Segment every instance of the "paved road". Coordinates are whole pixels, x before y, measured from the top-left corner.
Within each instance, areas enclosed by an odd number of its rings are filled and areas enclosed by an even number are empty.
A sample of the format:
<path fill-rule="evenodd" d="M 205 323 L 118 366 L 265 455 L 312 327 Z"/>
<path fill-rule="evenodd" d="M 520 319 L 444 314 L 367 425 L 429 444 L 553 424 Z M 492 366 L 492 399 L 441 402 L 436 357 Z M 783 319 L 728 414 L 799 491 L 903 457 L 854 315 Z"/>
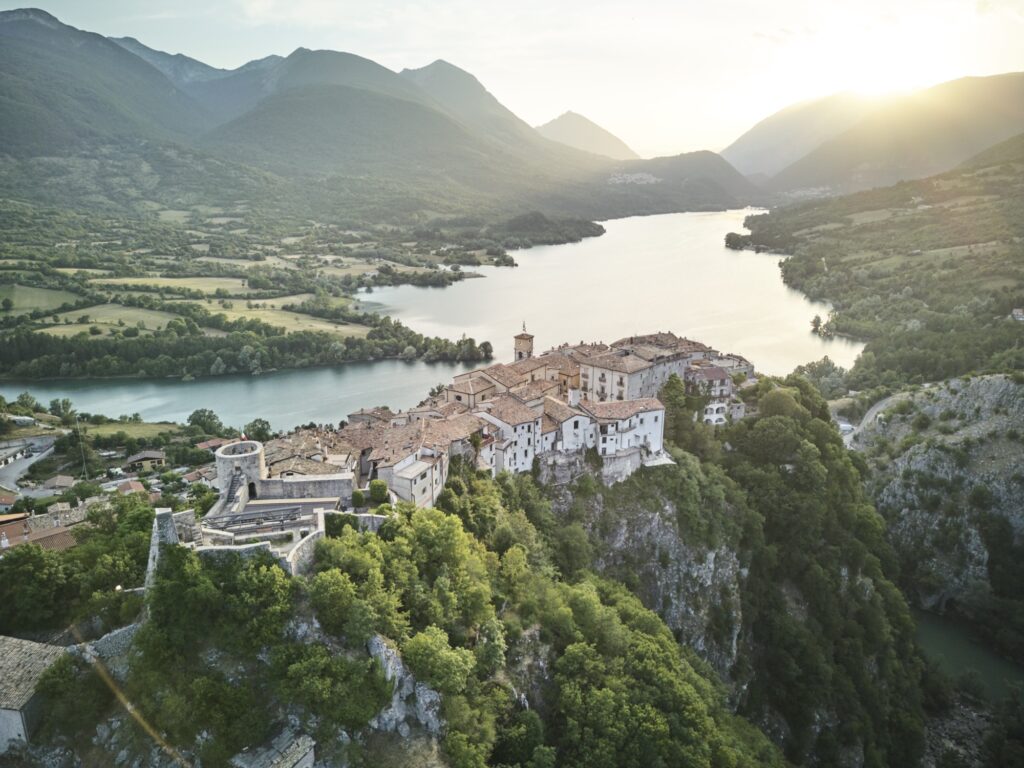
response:
<path fill-rule="evenodd" d="M 853 446 L 855 439 L 864 428 L 875 421 L 878 415 L 890 406 L 898 401 L 909 397 L 912 393 L 904 392 L 898 392 L 898 393 L 882 399 L 870 407 L 858 425 L 849 433 L 843 437 L 844 443 L 848 448 Z"/>
<path fill-rule="evenodd" d="M 30 444 L 34 452 L 32 456 L 20 459 L 6 466 L 0 468 L 0 486 L 19 491 L 16 481 L 24 475 L 32 464 L 51 455 L 57 435 L 42 436 L 4 443 L 3 447 L 18 445 Z M 33 490 L 28 489 L 24 491 L 24 495 L 37 496 L 43 496 L 52 495 L 52 491 Z"/>

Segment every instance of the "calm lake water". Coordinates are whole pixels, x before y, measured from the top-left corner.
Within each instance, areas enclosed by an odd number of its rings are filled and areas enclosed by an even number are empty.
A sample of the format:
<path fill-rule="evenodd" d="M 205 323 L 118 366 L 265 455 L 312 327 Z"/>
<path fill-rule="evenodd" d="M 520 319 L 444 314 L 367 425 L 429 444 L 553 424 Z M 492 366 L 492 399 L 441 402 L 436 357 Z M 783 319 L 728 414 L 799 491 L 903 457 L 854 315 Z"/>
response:
<path fill-rule="evenodd" d="M 917 639 L 927 656 L 936 660 L 942 668 L 955 679 L 969 670 L 975 670 L 990 700 L 998 702 L 1009 693 L 1011 685 L 1024 683 L 1024 668 L 999 656 L 978 642 L 965 626 L 948 618 L 927 611 L 913 610 L 917 626 Z"/>
<path fill-rule="evenodd" d="M 763 372 L 785 374 L 800 364 L 828 355 L 844 366 L 851 365 L 862 346 L 845 340 L 824 340 L 810 333 L 810 319 L 829 309 L 782 285 L 777 256 L 731 251 L 723 247 L 725 233 L 740 229 L 747 210 L 638 217 L 606 222 L 606 235 L 570 245 L 540 247 L 514 253 L 519 268 L 474 268 L 488 277 L 463 281 L 445 289 L 403 287 L 383 289 L 362 297 L 364 306 L 388 312 L 422 333 L 457 338 L 464 334 L 493 343 L 497 360 L 511 359 L 512 337 L 526 320 L 540 351 L 566 341 L 611 341 L 635 333 L 669 329 L 726 351 L 744 354 Z M 138 412 L 147 420 L 183 421 L 195 408 L 212 408 L 226 424 L 239 427 L 256 417 L 267 418 L 275 429 L 288 429 L 307 422 L 335 423 L 362 406 L 384 405 L 405 409 L 418 403 L 432 386 L 467 368 L 462 365 L 385 361 L 319 369 L 279 372 L 258 377 L 236 376 L 194 381 L 154 380 L 0 383 L 0 395 L 10 399 L 26 389 L 43 401 L 68 396 L 79 410 L 113 416 Z"/>
<path fill-rule="evenodd" d="M 462 334 L 491 341 L 499 360 L 512 356 L 512 338 L 525 320 L 539 351 L 566 341 L 612 341 L 636 333 L 671 330 L 722 350 L 746 355 L 760 372 L 785 375 L 796 366 L 826 356 L 848 368 L 863 346 L 843 339 L 824 340 L 809 331 L 813 315 L 827 316 L 828 306 L 812 302 L 782 283 L 777 256 L 725 249 L 724 235 L 740 229 L 749 210 L 720 212 L 673 214 L 605 221 L 606 235 L 574 244 L 538 247 L 513 253 L 519 268 L 473 267 L 487 278 L 468 280 L 443 289 L 407 286 L 379 289 L 363 297 L 364 306 L 386 312 L 423 333 L 456 338 Z"/>

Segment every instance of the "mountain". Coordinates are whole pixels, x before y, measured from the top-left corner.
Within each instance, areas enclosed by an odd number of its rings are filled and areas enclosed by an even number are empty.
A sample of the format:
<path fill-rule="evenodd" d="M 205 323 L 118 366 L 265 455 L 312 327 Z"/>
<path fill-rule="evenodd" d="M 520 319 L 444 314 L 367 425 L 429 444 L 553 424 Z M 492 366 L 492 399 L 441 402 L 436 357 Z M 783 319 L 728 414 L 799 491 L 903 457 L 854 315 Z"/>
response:
<path fill-rule="evenodd" d="M 187 92 L 224 122 L 237 117 L 252 109 L 264 99 L 289 89 L 310 86 L 342 86 L 361 89 L 432 106 L 437 106 L 429 97 L 414 85 L 390 70 L 368 59 L 350 53 L 299 48 L 285 58 L 269 57 L 248 64 L 221 77 L 198 80 L 183 86 Z"/>
<path fill-rule="evenodd" d="M 189 57 L 155 50 L 130 37 L 113 40 L 69 27 L 44 12 L 27 10 L 0 14 L 0 152 L 14 158 L 0 175 L 0 191 L 14 198 L 111 211 L 123 207 L 140 212 L 155 204 L 182 207 L 245 200 L 277 212 L 380 218 L 476 214 L 505 218 L 530 211 L 590 218 L 689 210 L 714 210 L 765 201 L 763 196 L 716 154 L 700 153 L 660 159 L 618 161 L 545 138 L 505 107 L 472 75 L 444 61 L 400 74 L 352 53 L 300 48 L 285 58 L 270 56 L 234 70 L 217 69 Z"/>
<path fill-rule="evenodd" d="M 133 37 L 107 38 L 148 62 L 179 87 L 198 81 L 214 79 L 228 75 L 230 70 L 218 69 L 182 54 L 170 54 L 147 47 Z"/>
<path fill-rule="evenodd" d="M 1024 131 L 1024 73 L 1011 73 L 987 77 L 971 77 L 948 82 L 893 100 L 870 114 L 850 129 L 824 143 L 774 176 L 770 183 L 773 189 L 790 193 L 810 190 L 839 193 L 892 184 L 900 180 L 920 178 L 948 170 L 985 149 Z"/>
<path fill-rule="evenodd" d="M 537 145 L 540 138 L 532 128 L 503 105 L 471 74 L 443 60 L 438 60 L 420 69 L 405 69 L 399 74 L 430 97 L 448 113 L 467 127 L 485 134 L 507 145 Z"/>
<path fill-rule="evenodd" d="M 583 116 L 568 110 L 560 116 L 535 129 L 543 136 L 549 139 L 586 152 L 618 160 L 628 160 L 639 159 L 639 156 L 620 139 Z"/>
<path fill-rule="evenodd" d="M 71 28 L 44 11 L 30 9 L 0 12 L 0 153 L 17 157 L 39 154 L 62 154 L 98 144 L 131 140 L 184 140 L 203 132 L 210 124 L 209 113 L 149 64 L 103 36 Z"/>
<path fill-rule="evenodd" d="M 827 97 L 801 102 L 787 107 L 762 120 L 719 153 L 744 175 L 770 177 L 827 141 L 852 127 L 880 104 L 880 100 L 851 93 L 839 93 Z"/>

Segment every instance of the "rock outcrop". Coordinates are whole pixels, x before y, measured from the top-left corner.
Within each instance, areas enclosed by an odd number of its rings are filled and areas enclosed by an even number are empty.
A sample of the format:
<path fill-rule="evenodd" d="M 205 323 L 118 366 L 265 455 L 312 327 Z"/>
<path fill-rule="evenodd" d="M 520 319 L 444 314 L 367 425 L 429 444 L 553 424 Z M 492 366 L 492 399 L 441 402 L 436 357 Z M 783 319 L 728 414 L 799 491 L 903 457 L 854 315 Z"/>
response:
<path fill-rule="evenodd" d="M 369 727 L 378 731 L 396 733 L 403 738 L 408 737 L 415 727 L 421 728 L 432 736 L 440 736 L 444 729 L 444 721 L 441 715 L 441 695 L 423 682 L 418 682 L 405 665 L 398 651 L 383 636 L 375 635 L 367 643 L 368 652 L 380 665 L 386 679 L 394 684 L 391 702 L 370 721 Z"/>
<path fill-rule="evenodd" d="M 990 593 L 989 570 L 992 519 L 1006 520 L 1016 541 L 1024 534 L 1024 387 L 1007 376 L 998 375 L 952 380 L 917 392 L 864 428 L 856 445 L 875 465 L 868 489 L 888 523 L 888 538 L 902 560 L 909 597 L 921 607 L 942 610 L 950 601 L 966 606 Z"/>

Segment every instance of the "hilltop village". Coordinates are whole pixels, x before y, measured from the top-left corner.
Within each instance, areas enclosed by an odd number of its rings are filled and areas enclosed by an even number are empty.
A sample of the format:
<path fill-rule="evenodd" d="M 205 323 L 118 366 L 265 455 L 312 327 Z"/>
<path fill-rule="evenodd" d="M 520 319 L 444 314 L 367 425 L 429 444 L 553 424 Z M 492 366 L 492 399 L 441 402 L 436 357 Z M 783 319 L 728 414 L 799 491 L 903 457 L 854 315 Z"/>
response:
<path fill-rule="evenodd" d="M 371 510 L 380 503 L 404 501 L 420 506 L 434 506 L 445 486 L 453 460 L 465 461 L 489 473 L 554 472 L 590 454 L 599 459 L 605 483 L 622 481 L 642 466 L 672 463 L 663 446 L 665 408 L 656 395 L 672 375 L 680 376 L 690 393 L 704 397 L 703 421 L 714 426 L 744 416 L 744 405 L 733 393 L 733 374 L 753 375 L 753 365 L 738 355 L 722 354 L 706 345 L 668 332 L 629 337 L 612 343 L 564 344 L 536 355 L 533 336 L 524 330 L 514 338 L 514 360 L 463 373 L 416 407 L 396 413 L 385 407 L 365 408 L 350 414 L 340 429 L 301 429 L 264 443 L 245 439 L 220 445 L 215 451 L 216 476 L 209 478 L 220 497 L 199 525 L 191 519 L 178 533 L 204 546 L 269 545 L 294 572 L 324 529 L 324 516 L 343 511 L 357 515 L 360 526 L 376 529 L 383 520 Z"/>

